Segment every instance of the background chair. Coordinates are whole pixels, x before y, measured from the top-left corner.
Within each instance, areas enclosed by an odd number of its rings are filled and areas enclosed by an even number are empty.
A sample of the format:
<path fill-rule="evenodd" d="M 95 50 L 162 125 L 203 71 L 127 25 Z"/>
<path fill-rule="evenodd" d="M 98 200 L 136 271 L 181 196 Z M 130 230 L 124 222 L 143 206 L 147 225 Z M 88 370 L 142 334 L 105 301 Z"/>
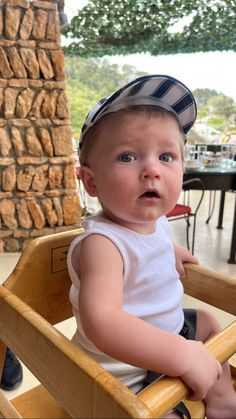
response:
<path fill-rule="evenodd" d="M 208 224 L 214 212 L 216 199 L 216 190 L 209 190 L 209 198 L 208 215 L 206 220 L 206 224 Z M 207 146 L 207 152 L 211 152 L 214 158 L 221 152 L 221 144 L 211 144 L 202 143 L 194 145 L 196 146 L 196 150 L 198 150 L 198 147 L 203 146 L 203 145 Z"/>
<path fill-rule="evenodd" d="M 184 194 L 184 204 L 177 203 L 173 209 L 167 214 L 168 221 L 174 221 L 182 219 L 186 220 L 186 238 L 187 246 L 190 251 L 191 248 L 192 253 L 194 254 L 196 223 L 197 213 L 199 209 L 203 199 L 204 195 L 204 185 L 200 178 L 194 178 L 183 182 L 183 190 L 187 190 L 191 189 L 191 185 L 198 185 L 201 192 L 200 197 L 197 204 L 193 210 L 189 203 L 189 195 L 188 193 L 187 204 L 185 203 L 186 199 L 186 194 Z M 193 218 L 192 237 L 192 242 L 190 247 L 189 232 L 191 224 L 190 221 L 191 216 Z"/>
<path fill-rule="evenodd" d="M 35 239 L 27 245 L 13 272 L 0 288 L 0 367 L 4 362 L 5 347 L 9 346 L 38 379 L 41 384 L 17 397 L 9 402 L 0 390 L 0 416 L 8 418 L 79 418 L 139 418 L 162 417 L 187 395 L 189 390 L 181 379 L 165 377 L 153 383 L 137 395 L 133 394 L 121 383 L 90 358 L 56 329 L 53 325 L 72 316 L 71 306 L 68 296 L 71 283 L 66 266 L 66 255 L 70 241 L 82 231 L 72 230 Z M 183 280 L 184 286 L 188 294 L 193 296 L 235 315 L 236 285 L 234 279 L 208 270 L 196 265 L 186 264 L 187 275 Z M 236 352 L 236 321 L 207 343 L 208 347 L 222 364 Z M 203 418 L 205 414 L 203 402 L 186 402 L 193 418 Z M 232 361 L 232 372 L 236 377 L 236 362 Z"/>

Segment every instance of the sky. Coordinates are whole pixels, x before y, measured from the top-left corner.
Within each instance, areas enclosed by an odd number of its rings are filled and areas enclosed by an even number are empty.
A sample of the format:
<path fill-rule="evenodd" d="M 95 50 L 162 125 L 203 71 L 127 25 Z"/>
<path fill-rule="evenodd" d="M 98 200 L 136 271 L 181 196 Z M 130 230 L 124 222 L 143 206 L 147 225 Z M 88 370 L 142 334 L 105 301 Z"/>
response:
<path fill-rule="evenodd" d="M 107 57 L 111 63 L 116 63 L 120 65 L 128 64 L 135 66 L 138 70 L 152 74 L 164 74 L 172 76 L 180 80 L 192 90 L 199 88 L 215 89 L 215 90 L 233 98 L 236 102 L 236 52 L 218 52 L 183 54 L 152 56 L 148 54 L 137 54 L 122 56 Z M 65 11 L 69 20 L 76 14 L 78 9 L 83 7 L 88 2 L 85 0 L 65 0 Z"/>

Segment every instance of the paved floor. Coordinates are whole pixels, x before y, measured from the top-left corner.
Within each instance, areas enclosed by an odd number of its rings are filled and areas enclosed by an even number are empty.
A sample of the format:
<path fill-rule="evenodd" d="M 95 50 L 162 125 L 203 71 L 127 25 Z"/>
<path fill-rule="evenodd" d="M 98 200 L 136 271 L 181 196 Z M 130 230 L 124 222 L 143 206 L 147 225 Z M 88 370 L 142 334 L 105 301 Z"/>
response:
<path fill-rule="evenodd" d="M 229 254 L 232 226 L 232 220 L 234 208 L 234 201 L 235 197 L 234 193 L 227 193 L 226 198 L 224 219 L 223 226 L 223 230 L 216 230 L 219 202 L 219 193 L 217 193 L 216 206 L 213 216 L 209 224 L 205 223 L 208 211 L 209 195 L 206 191 L 203 203 L 198 216 L 197 222 L 195 254 L 199 259 L 201 264 L 204 266 L 229 275 L 236 279 L 236 265 L 228 264 L 227 261 Z M 4 281 L 13 269 L 20 255 L 19 253 L 5 253 L 0 255 L 0 282 Z M 178 245 L 186 246 L 185 227 L 185 220 L 170 223 L 174 240 Z M 17 390 L 10 392 L 5 392 L 8 398 L 14 397 L 24 391 L 37 384 L 37 381 L 28 370 L 24 367 L 24 379 L 22 384 Z M 226 314 L 219 310 L 211 308 L 219 320 L 223 327 L 232 321 L 234 317 Z M 70 338 L 72 336 L 75 325 L 74 321 L 70 320 L 57 327 Z M 187 296 L 184 303 L 186 307 L 205 307 L 206 305 Z M 199 192 L 195 191 L 191 193 L 191 203 L 197 202 Z"/>

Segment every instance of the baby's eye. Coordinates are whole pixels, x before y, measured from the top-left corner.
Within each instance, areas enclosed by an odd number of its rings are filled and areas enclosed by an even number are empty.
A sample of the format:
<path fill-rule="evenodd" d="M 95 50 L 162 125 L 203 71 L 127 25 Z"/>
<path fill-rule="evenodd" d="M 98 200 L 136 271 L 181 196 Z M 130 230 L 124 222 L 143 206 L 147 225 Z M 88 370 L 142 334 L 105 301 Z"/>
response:
<path fill-rule="evenodd" d="M 165 154 L 162 154 L 159 158 L 161 161 L 166 162 L 171 162 L 173 161 L 173 157 L 168 153 L 163 153 Z"/>
<path fill-rule="evenodd" d="M 133 154 L 129 153 L 125 153 L 121 155 L 120 154 L 119 159 L 120 161 L 126 163 L 132 162 L 136 160 L 135 156 Z"/>

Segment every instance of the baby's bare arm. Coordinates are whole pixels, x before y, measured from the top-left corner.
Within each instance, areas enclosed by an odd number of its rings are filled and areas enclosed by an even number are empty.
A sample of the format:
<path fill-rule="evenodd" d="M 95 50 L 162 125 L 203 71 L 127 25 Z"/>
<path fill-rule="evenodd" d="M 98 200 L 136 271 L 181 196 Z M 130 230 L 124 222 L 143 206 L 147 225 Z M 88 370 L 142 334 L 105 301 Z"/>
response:
<path fill-rule="evenodd" d="M 182 337 L 157 328 L 126 312 L 122 311 L 123 285 L 123 260 L 115 245 L 108 239 L 99 235 L 93 235 L 84 240 L 80 253 L 80 270 L 79 274 L 81 283 L 79 304 L 81 319 L 85 333 L 90 340 L 102 351 L 114 358 L 129 364 L 135 365 L 139 367 L 164 373 L 171 376 L 181 376 L 192 389 L 196 397 L 204 395 L 215 382 L 220 371 L 220 366 L 201 343 L 186 340 Z"/>

